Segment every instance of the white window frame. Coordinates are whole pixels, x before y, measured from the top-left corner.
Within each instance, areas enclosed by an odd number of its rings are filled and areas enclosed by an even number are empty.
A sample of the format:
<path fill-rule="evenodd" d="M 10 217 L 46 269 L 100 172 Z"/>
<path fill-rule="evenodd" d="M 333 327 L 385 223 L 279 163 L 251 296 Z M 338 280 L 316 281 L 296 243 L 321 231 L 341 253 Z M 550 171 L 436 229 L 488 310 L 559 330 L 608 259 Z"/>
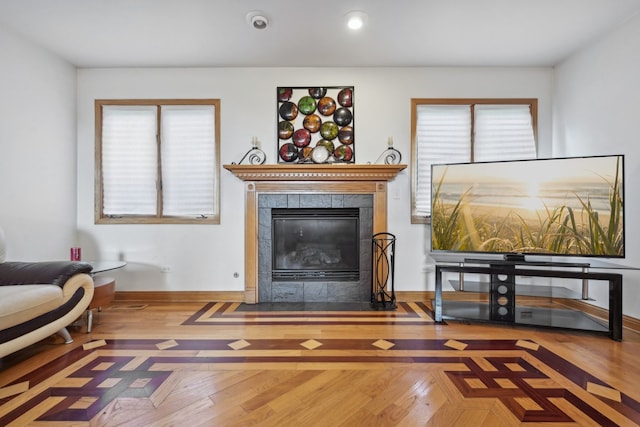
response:
<path fill-rule="evenodd" d="M 131 99 L 129 100 L 95 100 L 95 224 L 220 224 L 220 218 L 220 99 Z M 151 214 L 123 214 L 119 215 L 105 214 L 103 171 L 103 108 L 107 106 L 136 106 L 156 108 L 156 120 L 157 180 L 156 189 L 157 199 L 155 212 Z M 162 126 L 161 119 L 163 106 L 168 107 L 181 106 L 187 108 L 191 106 L 213 106 L 213 111 L 215 128 L 212 135 L 213 149 L 213 183 L 207 190 L 207 197 L 213 200 L 213 210 L 205 215 L 171 216 L 163 213 L 162 156 Z"/>
<path fill-rule="evenodd" d="M 474 133 L 475 108 L 479 105 L 528 105 L 531 113 L 531 121 L 536 155 L 537 153 L 537 122 L 538 100 L 533 98 L 484 98 L 480 99 L 462 98 L 413 98 L 411 101 L 411 223 L 417 224 L 421 223 L 426 224 L 430 223 L 430 215 L 422 215 L 417 213 L 416 203 L 418 188 L 418 139 L 417 135 L 418 115 L 418 108 L 425 105 L 440 106 L 468 106 L 471 122 L 469 132 L 469 161 L 474 162 Z"/>

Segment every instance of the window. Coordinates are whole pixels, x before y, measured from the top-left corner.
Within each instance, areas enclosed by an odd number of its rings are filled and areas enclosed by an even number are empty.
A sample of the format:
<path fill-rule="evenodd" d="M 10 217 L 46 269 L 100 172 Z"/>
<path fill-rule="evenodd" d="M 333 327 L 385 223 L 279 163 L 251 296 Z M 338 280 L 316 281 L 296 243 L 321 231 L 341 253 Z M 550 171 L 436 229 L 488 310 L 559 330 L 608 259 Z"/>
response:
<path fill-rule="evenodd" d="M 219 223 L 219 128 L 220 100 L 95 100 L 96 137 L 96 223 Z"/>
<path fill-rule="evenodd" d="M 428 223 L 431 207 L 431 187 L 430 176 L 432 164 L 490 161 L 535 158 L 537 154 L 536 136 L 537 120 L 537 99 L 412 99 L 412 223 Z"/>

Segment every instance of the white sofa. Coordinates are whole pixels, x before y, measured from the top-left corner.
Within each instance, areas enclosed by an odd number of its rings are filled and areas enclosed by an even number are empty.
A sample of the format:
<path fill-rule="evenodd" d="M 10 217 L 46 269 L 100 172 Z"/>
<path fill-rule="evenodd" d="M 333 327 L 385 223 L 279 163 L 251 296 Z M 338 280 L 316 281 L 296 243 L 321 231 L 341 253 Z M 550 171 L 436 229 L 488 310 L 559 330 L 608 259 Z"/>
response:
<path fill-rule="evenodd" d="M 93 280 L 89 274 L 93 267 L 89 263 L 64 261 L 40 262 L 16 262 L 6 261 L 6 245 L 3 231 L 0 227 L 0 358 L 8 355 L 57 333 L 61 335 L 67 344 L 73 340 L 65 328 L 83 315 L 90 303 L 94 290 Z"/>

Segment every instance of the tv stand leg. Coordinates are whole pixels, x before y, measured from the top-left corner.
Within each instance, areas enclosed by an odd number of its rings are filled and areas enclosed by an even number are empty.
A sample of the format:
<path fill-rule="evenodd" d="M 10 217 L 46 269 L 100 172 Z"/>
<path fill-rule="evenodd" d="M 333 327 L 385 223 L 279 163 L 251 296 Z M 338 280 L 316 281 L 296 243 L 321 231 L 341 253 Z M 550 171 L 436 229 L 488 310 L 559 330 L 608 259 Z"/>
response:
<path fill-rule="evenodd" d="M 434 313 L 434 321 L 437 323 L 443 323 L 442 290 L 442 272 L 439 266 L 436 264 L 435 273 L 435 290 Z"/>
<path fill-rule="evenodd" d="M 584 300 L 588 300 L 589 298 L 589 280 L 585 278 L 583 279 L 582 280 L 582 299 Z M 588 272 L 588 268 L 583 266 L 582 270 L 585 274 L 586 273 Z"/>
<path fill-rule="evenodd" d="M 464 274 L 463 272 L 459 272 L 459 291 L 463 292 L 464 290 Z"/>
<path fill-rule="evenodd" d="M 623 324 L 622 305 L 622 275 L 617 275 L 616 277 L 609 280 L 609 324 L 610 338 L 617 341 L 622 341 Z"/>

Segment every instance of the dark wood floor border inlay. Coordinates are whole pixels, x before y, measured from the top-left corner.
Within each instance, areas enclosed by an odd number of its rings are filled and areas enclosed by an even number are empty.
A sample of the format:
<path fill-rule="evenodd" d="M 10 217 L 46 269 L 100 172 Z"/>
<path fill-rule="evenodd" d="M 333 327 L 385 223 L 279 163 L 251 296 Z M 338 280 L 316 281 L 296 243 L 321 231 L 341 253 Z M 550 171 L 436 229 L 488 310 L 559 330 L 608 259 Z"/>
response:
<path fill-rule="evenodd" d="M 598 425 L 617 425 L 606 415 L 578 395 L 589 391 L 589 385 L 593 383 L 617 393 L 614 388 L 545 348 L 529 340 L 362 339 L 204 339 L 163 339 L 134 339 L 94 340 L 0 388 L 0 395 L 6 395 L 0 401 L 0 425 L 8 425 L 46 400 L 56 399 L 55 403 L 38 417 L 36 421 L 88 422 L 116 398 L 148 399 L 175 371 L 192 364 L 211 367 L 222 364 L 242 364 L 243 369 L 260 369 L 261 364 L 295 363 L 303 367 L 305 363 L 319 362 L 325 365 L 335 363 L 338 370 L 351 363 L 362 369 L 363 364 L 391 366 L 395 364 L 432 364 L 439 367 L 466 399 L 498 399 L 522 422 L 574 423 L 572 417 L 553 402 L 563 398 Z M 636 424 L 640 424 L 640 403 L 621 392 L 619 401 L 592 393 L 593 397 Z M 25 385 L 21 391 L 11 394 L 5 390 L 20 389 L 19 385 Z"/>
<path fill-rule="evenodd" d="M 365 324 L 371 325 L 380 324 L 417 325 L 434 324 L 432 312 L 427 305 L 421 302 L 415 303 L 399 302 L 397 311 L 378 311 L 342 312 L 338 311 L 318 312 L 306 311 L 308 312 L 236 311 L 240 303 L 226 302 L 218 303 L 212 302 L 207 304 L 186 320 L 182 325 L 210 325 L 211 323 L 222 322 L 227 325 L 245 325 L 249 321 L 253 325 L 291 325 L 298 324 L 303 318 L 306 325 L 348 324 L 352 325 Z"/>

